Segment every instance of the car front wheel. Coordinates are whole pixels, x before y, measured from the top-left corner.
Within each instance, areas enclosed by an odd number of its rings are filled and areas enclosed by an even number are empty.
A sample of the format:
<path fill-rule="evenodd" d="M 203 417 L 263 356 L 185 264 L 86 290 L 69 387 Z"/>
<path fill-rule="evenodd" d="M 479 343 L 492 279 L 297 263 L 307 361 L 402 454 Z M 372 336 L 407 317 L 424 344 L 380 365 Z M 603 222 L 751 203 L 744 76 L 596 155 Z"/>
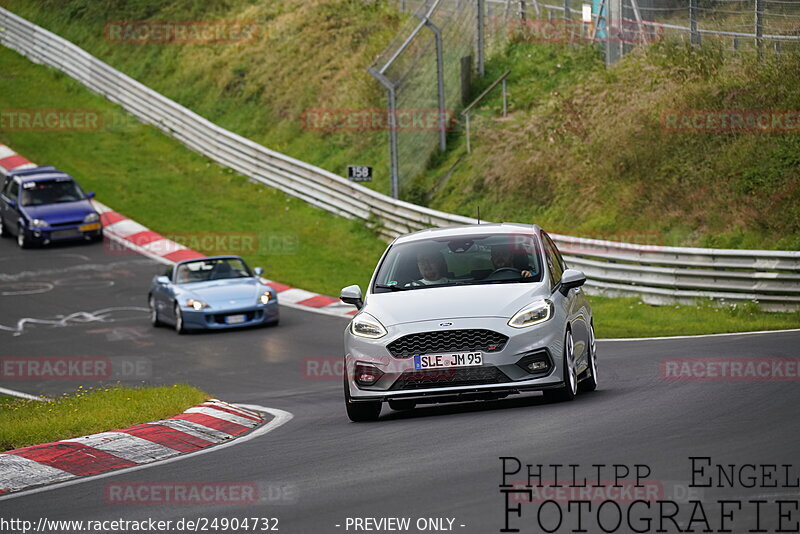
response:
<path fill-rule="evenodd" d="M 185 334 L 186 331 L 182 314 L 179 304 L 176 302 L 174 307 L 175 319 L 175 329 L 178 334 Z"/>
<path fill-rule="evenodd" d="M 578 380 L 574 355 L 574 343 L 571 331 L 567 330 L 565 338 L 563 354 L 563 380 L 562 384 L 559 388 L 551 390 L 544 390 L 545 397 L 557 401 L 570 401 L 574 399 L 577 393 Z"/>
<path fill-rule="evenodd" d="M 8 229 L 6 229 L 1 215 L 0 217 L 0 238 L 7 238 L 12 236 L 8 233 Z"/>
<path fill-rule="evenodd" d="M 378 420 L 381 409 L 381 401 L 373 401 L 353 402 L 350 396 L 347 381 L 345 376 L 344 386 L 345 402 L 347 417 L 353 422 L 366 422 Z"/>
<path fill-rule="evenodd" d="M 150 318 L 151 326 L 156 327 L 161 326 L 162 322 L 161 322 L 154 298 L 154 297 L 150 296 L 149 300 Z"/>
<path fill-rule="evenodd" d="M 25 249 L 30 247 L 30 240 L 26 237 L 25 232 L 22 226 L 19 226 L 17 233 L 17 243 L 20 249 Z"/>

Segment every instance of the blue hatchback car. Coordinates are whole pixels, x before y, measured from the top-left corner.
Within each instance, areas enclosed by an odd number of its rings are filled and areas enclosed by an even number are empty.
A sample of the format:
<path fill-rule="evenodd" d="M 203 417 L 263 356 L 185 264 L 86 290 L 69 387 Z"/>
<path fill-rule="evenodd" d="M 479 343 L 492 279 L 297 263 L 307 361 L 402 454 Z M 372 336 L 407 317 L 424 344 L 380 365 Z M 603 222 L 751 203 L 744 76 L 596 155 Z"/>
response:
<path fill-rule="evenodd" d="M 85 193 L 73 178 L 51 166 L 44 166 L 29 169 L 8 171 L 5 175 L 0 193 L 0 236 L 5 237 L 16 236 L 18 245 L 22 248 L 69 240 L 102 240 L 103 232 L 100 216 L 89 200 L 94 197 L 93 193 Z"/>

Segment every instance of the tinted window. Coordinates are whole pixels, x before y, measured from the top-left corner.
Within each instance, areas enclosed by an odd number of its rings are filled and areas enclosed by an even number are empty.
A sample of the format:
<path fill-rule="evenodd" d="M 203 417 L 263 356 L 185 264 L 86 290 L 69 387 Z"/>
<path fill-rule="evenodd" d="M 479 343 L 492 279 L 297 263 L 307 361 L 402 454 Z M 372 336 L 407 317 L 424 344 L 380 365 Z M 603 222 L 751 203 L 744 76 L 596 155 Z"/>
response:
<path fill-rule="evenodd" d="M 434 238 L 398 244 L 392 247 L 386 255 L 379 269 L 373 290 L 377 292 L 405 289 L 418 289 L 433 286 L 525 282 L 541 281 L 541 262 L 536 237 L 531 234 L 516 233 L 512 234 L 495 234 Z"/>
<path fill-rule="evenodd" d="M 22 197 L 22 206 L 33 206 L 57 203 L 73 202 L 87 199 L 84 194 L 74 181 L 70 180 L 50 180 L 46 181 L 28 182 L 23 184 Z"/>
<path fill-rule="evenodd" d="M 180 265 L 177 270 L 175 282 L 179 284 L 209 281 L 214 280 L 241 278 L 253 276 L 249 268 L 242 260 L 235 258 L 223 258 L 221 259 L 201 260 L 185 263 Z"/>
<path fill-rule="evenodd" d="M 552 286 L 555 286 L 561 279 L 564 269 L 564 263 L 555 245 L 546 233 L 543 232 L 545 254 L 550 276 Z"/>
<path fill-rule="evenodd" d="M 10 201 L 16 201 L 18 197 L 18 188 L 16 183 L 12 180 L 8 180 L 8 181 L 3 192 Z"/>

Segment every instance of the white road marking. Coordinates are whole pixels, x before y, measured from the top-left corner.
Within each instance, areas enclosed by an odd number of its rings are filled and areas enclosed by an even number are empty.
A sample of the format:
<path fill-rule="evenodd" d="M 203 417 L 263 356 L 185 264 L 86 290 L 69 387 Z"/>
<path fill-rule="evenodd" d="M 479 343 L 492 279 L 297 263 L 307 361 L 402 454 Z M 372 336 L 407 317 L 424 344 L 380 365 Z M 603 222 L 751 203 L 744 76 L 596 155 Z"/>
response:
<path fill-rule="evenodd" d="M 742 332 L 724 333 L 695 335 L 673 336 L 656 337 L 630 338 L 611 338 L 597 339 L 597 341 L 611 342 L 624 341 L 622 342 L 637 341 L 664 340 L 693 339 L 711 337 L 738 336 L 747 335 L 758 335 L 784 333 L 800 332 L 800 329 L 786 329 L 784 330 L 776 330 L 756 331 Z"/>
<path fill-rule="evenodd" d="M 257 426 L 258 422 L 236 415 L 209 407 L 194 407 L 186 410 L 184 413 L 198 413 L 227 421 L 244 426 L 249 427 Z"/>
<path fill-rule="evenodd" d="M 113 312 L 122 311 L 137 311 L 149 313 L 149 309 L 142 307 L 114 307 L 110 308 L 106 308 L 92 312 L 77 312 L 64 316 L 58 316 L 54 319 L 46 319 L 26 318 L 20 319 L 14 327 L 0 325 L 0 331 L 12 332 L 14 336 L 22 335 L 28 325 L 41 325 L 53 327 L 66 327 L 71 325 L 91 323 L 95 322 L 108 323 L 115 322 L 110 316 Z"/>
<path fill-rule="evenodd" d="M 151 422 L 147 424 L 157 424 L 166 426 L 214 443 L 218 443 L 233 438 L 233 435 L 204 426 L 194 422 L 179 419 L 161 420 Z"/>
<path fill-rule="evenodd" d="M 243 404 L 237 406 L 270 414 L 274 417 L 271 421 L 246 435 L 219 445 L 210 446 L 201 450 L 146 464 L 91 476 L 68 480 L 49 485 L 0 496 L 0 501 L 53 490 L 89 481 L 118 475 L 182 460 L 188 458 L 218 451 L 225 448 L 241 444 L 266 434 L 287 423 L 294 417 L 290 412 L 277 409 L 258 406 L 258 405 Z"/>

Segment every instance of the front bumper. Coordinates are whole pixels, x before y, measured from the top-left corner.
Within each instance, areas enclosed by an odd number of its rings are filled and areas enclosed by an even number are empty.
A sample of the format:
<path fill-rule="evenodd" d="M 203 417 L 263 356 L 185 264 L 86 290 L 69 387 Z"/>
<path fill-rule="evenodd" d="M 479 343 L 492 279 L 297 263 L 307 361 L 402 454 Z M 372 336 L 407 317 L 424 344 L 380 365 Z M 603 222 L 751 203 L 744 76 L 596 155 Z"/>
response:
<path fill-rule="evenodd" d="M 483 317 L 453 320 L 454 325 L 446 330 L 488 330 L 505 335 L 509 339 L 501 349 L 491 352 L 483 352 L 483 365 L 476 367 L 466 367 L 420 371 L 414 368 L 414 358 L 398 358 L 393 356 L 386 346 L 398 339 L 414 333 L 443 331 L 439 320 L 399 325 L 387 328 L 388 334 L 377 341 L 353 336 L 348 330 L 345 335 L 345 365 L 347 385 L 352 401 L 384 401 L 398 399 L 414 399 L 420 402 L 446 402 L 484 396 L 488 397 L 560 387 L 563 382 L 563 343 L 564 335 L 559 322 L 553 320 L 524 329 L 510 328 L 507 318 Z M 355 380 L 356 365 L 373 366 L 383 373 L 375 383 L 369 386 L 359 385 Z M 543 356 L 549 363 L 547 370 L 534 373 L 526 370 L 519 364 L 520 360 Z"/>
<path fill-rule="evenodd" d="M 279 309 L 277 299 L 267 304 L 243 308 L 227 309 L 218 309 L 210 308 L 198 311 L 187 307 L 182 308 L 184 328 L 197 330 L 202 329 L 228 329 L 248 327 L 276 323 L 279 319 Z M 228 321 L 230 317 L 244 316 L 244 321 L 232 323 Z"/>
<path fill-rule="evenodd" d="M 33 243 L 44 245 L 52 243 L 79 240 L 83 239 L 90 240 L 100 239 L 103 234 L 102 223 L 97 223 L 79 224 L 60 226 L 50 226 L 38 228 L 27 228 L 23 229 L 26 239 Z"/>

